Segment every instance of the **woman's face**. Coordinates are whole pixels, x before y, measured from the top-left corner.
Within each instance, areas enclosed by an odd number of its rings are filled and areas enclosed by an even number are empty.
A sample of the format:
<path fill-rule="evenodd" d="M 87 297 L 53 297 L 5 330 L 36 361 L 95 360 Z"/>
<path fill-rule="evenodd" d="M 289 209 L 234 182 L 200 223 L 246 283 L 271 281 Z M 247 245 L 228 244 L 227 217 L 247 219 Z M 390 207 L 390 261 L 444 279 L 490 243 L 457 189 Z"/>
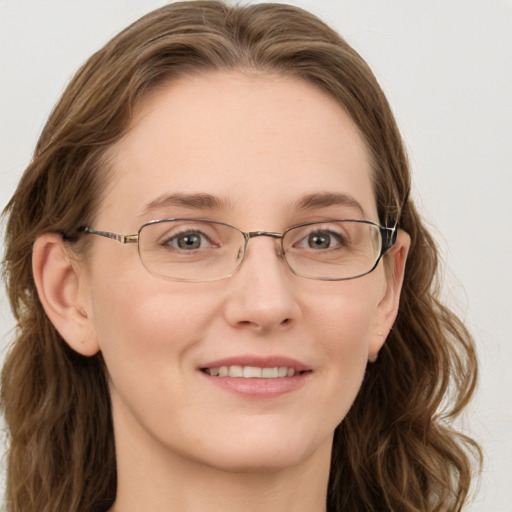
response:
<path fill-rule="evenodd" d="M 363 378 L 368 357 L 377 352 L 393 321 L 395 300 L 382 263 L 370 274 L 358 279 L 334 282 L 305 279 L 292 274 L 279 254 L 277 240 L 266 237 L 251 238 L 243 264 L 232 277 L 218 281 L 194 283 L 165 280 L 148 272 L 140 262 L 136 244 L 126 246 L 105 238 L 92 237 L 82 291 L 92 339 L 106 360 L 110 381 L 118 455 L 138 462 L 148 457 L 190 461 L 232 471 L 283 468 L 328 457 L 334 430 L 352 405 Z M 351 119 L 335 101 L 308 83 L 280 76 L 219 72 L 179 80 L 155 92 L 140 106 L 130 131 L 111 151 L 112 177 L 93 228 L 125 234 L 136 233 L 140 225 L 151 220 L 180 217 L 206 218 L 226 222 L 246 231 L 262 230 L 280 232 L 295 224 L 332 218 L 378 219 L 372 186 L 370 161 L 363 141 Z M 267 379 L 208 375 L 207 369 L 223 366 L 296 368 L 297 376 Z"/>

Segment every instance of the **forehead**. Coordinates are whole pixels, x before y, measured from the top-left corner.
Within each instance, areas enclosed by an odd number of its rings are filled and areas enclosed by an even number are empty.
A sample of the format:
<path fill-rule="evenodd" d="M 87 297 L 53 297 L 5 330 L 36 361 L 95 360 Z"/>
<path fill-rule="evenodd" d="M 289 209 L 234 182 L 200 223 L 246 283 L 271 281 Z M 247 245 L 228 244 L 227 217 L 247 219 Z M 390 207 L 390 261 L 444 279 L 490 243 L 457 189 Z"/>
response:
<path fill-rule="evenodd" d="M 365 143 L 356 126 L 341 106 L 331 97 L 316 87 L 296 77 L 238 72 L 214 72 L 180 79 L 161 87 L 142 102 L 126 135 L 112 148 L 111 159 L 114 168 L 113 181 L 100 212 L 100 218 L 131 219 L 136 223 L 165 215 L 166 211 L 150 211 L 153 204 L 164 204 L 159 199 L 166 196 L 209 195 L 216 199 L 216 208 L 234 215 L 278 216 L 300 203 L 305 196 L 328 193 L 342 195 L 360 204 L 365 216 L 374 218 L 376 210 L 371 181 L 371 165 Z"/>

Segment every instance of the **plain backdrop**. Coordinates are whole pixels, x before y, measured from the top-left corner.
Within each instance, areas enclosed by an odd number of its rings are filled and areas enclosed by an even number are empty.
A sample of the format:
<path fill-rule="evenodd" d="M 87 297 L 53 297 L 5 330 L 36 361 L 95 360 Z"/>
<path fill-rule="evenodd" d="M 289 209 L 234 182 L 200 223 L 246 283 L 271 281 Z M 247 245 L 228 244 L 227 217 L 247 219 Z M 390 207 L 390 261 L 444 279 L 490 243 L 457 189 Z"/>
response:
<path fill-rule="evenodd" d="M 410 155 L 414 184 L 414 197 L 439 242 L 445 264 L 444 297 L 463 317 L 476 339 L 481 365 L 481 378 L 477 396 L 465 421 L 466 429 L 482 442 L 486 458 L 480 488 L 473 504 L 466 509 L 472 512 L 512 512 L 510 489 L 512 482 L 512 345 L 510 334 L 512 277 L 510 267 L 512 253 L 512 0 L 432 0 L 425 2 L 406 0 L 305 0 L 292 2 L 313 11 L 341 32 L 372 66 L 394 109 Z M 7 203 L 28 161 L 49 112 L 79 64 L 123 27 L 148 11 L 167 3 L 155 0 L 0 0 L 0 208 Z M 3 289 L 0 295 L 0 354 L 6 353 L 13 325 Z"/>

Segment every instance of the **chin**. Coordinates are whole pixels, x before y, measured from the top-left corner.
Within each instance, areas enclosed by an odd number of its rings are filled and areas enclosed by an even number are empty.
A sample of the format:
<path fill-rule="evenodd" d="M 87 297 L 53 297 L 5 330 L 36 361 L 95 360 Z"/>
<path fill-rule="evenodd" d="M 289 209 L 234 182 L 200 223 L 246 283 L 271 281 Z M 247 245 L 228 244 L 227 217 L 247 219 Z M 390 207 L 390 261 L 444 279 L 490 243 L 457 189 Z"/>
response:
<path fill-rule="evenodd" d="M 332 443 L 332 434 L 323 439 L 302 438 L 288 434 L 281 436 L 267 432 L 265 435 L 261 433 L 255 438 L 245 437 L 241 439 L 232 439 L 226 444 L 217 443 L 213 451 L 207 448 L 202 454 L 203 464 L 231 473 L 269 473 L 282 471 L 297 467 L 321 453 L 329 452 L 329 460 Z"/>
<path fill-rule="evenodd" d="M 287 470 L 298 466 L 308 458 L 303 453 L 278 453 L 274 452 L 264 453 L 260 452 L 250 454 L 250 453 L 227 455 L 217 458 L 209 465 L 214 468 L 228 473 L 244 474 L 265 473 L 274 473 Z"/>

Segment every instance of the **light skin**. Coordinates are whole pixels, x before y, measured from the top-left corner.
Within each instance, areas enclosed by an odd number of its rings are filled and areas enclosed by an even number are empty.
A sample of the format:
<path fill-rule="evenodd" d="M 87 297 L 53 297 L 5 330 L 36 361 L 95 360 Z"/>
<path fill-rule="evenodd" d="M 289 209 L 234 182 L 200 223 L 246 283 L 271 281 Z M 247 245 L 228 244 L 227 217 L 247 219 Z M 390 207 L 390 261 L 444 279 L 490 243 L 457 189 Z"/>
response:
<path fill-rule="evenodd" d="M 354 280 L 329 282 L 305 279 L 292 274 L 278 253 L 276 240 L 263 237 L 250 240 L 243 266 L 229 279 L 203 283 L 183 283 L 162 279 L 149 273 L 140 262 L 136 247 L 93 236 L 87 257 L 79 261 L 52 233 L 39 237 L 34 248 L 34 274 L 42 302 L 49 317 L 70 346 L 86 356 L 102 351 L 109 371 L 118 461 L 118 496 L 112 511 L 269 511 L 317 512 L 324 510 L 333 432 L 351 407 L 360 386 L 368 360 L 377 354 L 395 319 L 409 241 L 401 231 L 396 244 L 372 274 Z M 371 163 L 361 136 L 344 110 L 331 98 L 313 86 L 294 78 L 234 72 L 218 72 L 183 79 L 164 86 L 143 101 L 129 131 L 111 150 L 114 171 L 93 228 L 127 234 L 136 233 L 140 225 L 152 219 L 185 216 L 222 220 L 246 231 L 262 230 L 280 232 L 297 223 L 335 218 L 362 218 L 378 222 L 371 176 Z M 250 357 L 289 357 L 306 365 L 309 371 L 301 386 L 273 397 L 249 396 L 218 387 L 200 370 L 213 360 Z M 202 193 L 217 199 L 209 204 L 189 198 Z M 317 197 L 316 204 L 303 205 L 305 196 Z M 326 193 L 338 194 L 336 202 L 326 197 Z M 189 199 L 176 201 L 176 194 Z"/>

